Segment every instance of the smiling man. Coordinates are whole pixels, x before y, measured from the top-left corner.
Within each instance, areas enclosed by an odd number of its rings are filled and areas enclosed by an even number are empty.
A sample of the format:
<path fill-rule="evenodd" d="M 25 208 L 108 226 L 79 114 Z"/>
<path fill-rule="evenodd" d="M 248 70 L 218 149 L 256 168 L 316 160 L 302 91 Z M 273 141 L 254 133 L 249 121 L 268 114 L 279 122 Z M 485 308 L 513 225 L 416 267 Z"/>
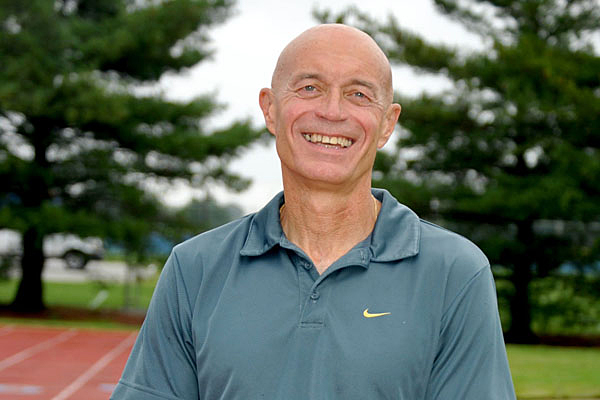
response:
<path fill-rule="evenodd" d="M 488 260 L 475 245 L 464 238 L 422 220 L 385 191 L 371 188 L 371 173 L 377 149 L 383 147 L 393 132 L 402 108 L 394 103 L 389 61 L 367 34 L 345 25 L 320 25 L 301 34 L 284 49 L 274 71 L 271 88 L 260 90 L 259 101 L 269 131 L 275 136 L 285 190 L 258 212 L 176 245 L 161 275 L 145 321 L 113 399 L 441 399 L 515 399 L 498 316 L 494 285 Z"/>

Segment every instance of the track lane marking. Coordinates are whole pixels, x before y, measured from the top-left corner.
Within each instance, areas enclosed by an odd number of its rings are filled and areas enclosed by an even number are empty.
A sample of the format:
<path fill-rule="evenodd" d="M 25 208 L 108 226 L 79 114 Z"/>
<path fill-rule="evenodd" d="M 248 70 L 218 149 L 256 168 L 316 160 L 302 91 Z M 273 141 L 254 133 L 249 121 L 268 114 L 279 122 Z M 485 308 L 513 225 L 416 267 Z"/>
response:
<path fill-rule="evenodd" d="M 11 356 L 6 358 L 0 362 L 0 371 L 5 369 L 29 358 L 32 356 L 57 344 L 65 341 L 69 339 L 79 332 L 75 329 L 69 329 L 52 338 L 23 350 Z"/>
<path fill-rule="evenodd" d="M 3 336 L 11 333 L 15 330 L 15 326 L 11 324 L 9 325 L 5 325 L 1 327 L 0 328 L 0 336 Z"/>
<path fill-rule="evenodd" d="M 92 378 L 121 353 L 129 347 L 134 342 L 138 332 L 134 332 L 127 337 L 100 359 L 81 375 L 74 380 L 74 381 L 50 400 L 64 400 L 66 399 L 82 387 Z"/>

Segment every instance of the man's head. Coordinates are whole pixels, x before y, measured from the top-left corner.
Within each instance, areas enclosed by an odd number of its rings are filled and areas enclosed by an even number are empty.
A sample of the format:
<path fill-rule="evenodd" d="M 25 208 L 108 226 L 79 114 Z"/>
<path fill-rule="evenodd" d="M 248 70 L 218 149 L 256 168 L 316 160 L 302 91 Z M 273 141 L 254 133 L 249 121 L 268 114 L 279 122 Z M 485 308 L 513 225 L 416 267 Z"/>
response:
<path fill-rule="evenodd" d="M 394 103 L 390 65 L 384 53 L 368 35 L 354 28 L 338 24 L 318 25 L 306 31 L 289 43 L 281 54 L 274 72 L 270 89 L 261 89 L 260 102 L 269 131 L 276 136 L 277 149 L 281 160 L 284 178 L 292 176 L 310 182 L 339 185 L 348 184 L 352 187 L 360 179 L 367 179 L 370 185 L 370 176 L 376 150 L 385 144 L 393 131 L 400 112 L 400 106 Z"/>

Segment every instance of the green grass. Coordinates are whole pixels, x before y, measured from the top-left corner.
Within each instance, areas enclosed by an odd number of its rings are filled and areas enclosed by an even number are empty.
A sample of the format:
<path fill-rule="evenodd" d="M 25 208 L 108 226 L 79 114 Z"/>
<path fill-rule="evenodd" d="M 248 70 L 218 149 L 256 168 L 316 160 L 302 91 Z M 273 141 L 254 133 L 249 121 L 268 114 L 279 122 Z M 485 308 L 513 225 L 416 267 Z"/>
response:
<path fill-rule="evenodd" d="M 125 285 L 120 283 L 107 283 L 95 282 L 73 283 L 44 282 L 44 298 L 46 306 L 66 306 L 93 309 L 94 299 L 106 297 L 99 292 L 105 291 L 107 297 L 97 306 L 102 309 L 114 310 L 127 308 L 143 310 L 147 308 L 156 283 L 156 278 L 134 284 Z M 13 280 L 0 281 L 0 304 L 6 304 L 10 303 L 16 292 L 18 281 Z"/>
<path fill-rule="evenodd" d="M 507 349 L 509 361 L 517 395 L 519 399 L 563 399 L 600 398 L 600 348 L 575 348 L 521 345 L 508 345 Z"/>
<path fill-rule="evenodd" d="M 99 329 L 135 329 L 139 327 L 138 321 L 149 304 L 156 282 L 156 277 L 149 280 L 127 285 L 116 283 L 88 282 L 78 283 L 44 282 L 44 300 L 49 310 L 42 315 L 27 317 L 6 316 L 0 317 L 0 323 L 9 324 L 24 324 L 62 326 Z M 16 293 L 18 280 L 0 280 L 0 304 L 9 304 Z M 128 312 L 139 317 L 126 317 Z M 125 318 L 121 315 L 125 312 Z"/>
<path fill-rule="evenodd" d="M 94 282 L 78 283 L 45 283 L 44 287 L 46 303 L 49 306 L 65 306 L 82 305 L 92 309 L 93 303 L 98 297 L 101 291 L 105 291 L 107 295 L 106 299 L 98 306 L 104 309 L 114 309 L 129 308 L 145 310 L 148 306 L 156 281 L 145 281 L 135 285 L 127 285 L 112 283 L 106 284 L 102 284 Z"/>

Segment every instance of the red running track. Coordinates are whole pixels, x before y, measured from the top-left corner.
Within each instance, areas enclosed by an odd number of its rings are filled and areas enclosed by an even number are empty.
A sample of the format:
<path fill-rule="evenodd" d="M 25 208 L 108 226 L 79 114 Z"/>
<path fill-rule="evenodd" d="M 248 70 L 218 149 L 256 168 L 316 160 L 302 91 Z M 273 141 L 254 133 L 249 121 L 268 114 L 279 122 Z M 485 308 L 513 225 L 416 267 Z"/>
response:
<path fill-rule="evenodd" d="M 100 331 L 83 329 L 43 328 L 0 324 L 0 400 L 14 399 L 31 400 L 65 400 L 69 399 L 104 400 L 108 399 L 120 376 L 136 336 L 138 332 Z"/>

